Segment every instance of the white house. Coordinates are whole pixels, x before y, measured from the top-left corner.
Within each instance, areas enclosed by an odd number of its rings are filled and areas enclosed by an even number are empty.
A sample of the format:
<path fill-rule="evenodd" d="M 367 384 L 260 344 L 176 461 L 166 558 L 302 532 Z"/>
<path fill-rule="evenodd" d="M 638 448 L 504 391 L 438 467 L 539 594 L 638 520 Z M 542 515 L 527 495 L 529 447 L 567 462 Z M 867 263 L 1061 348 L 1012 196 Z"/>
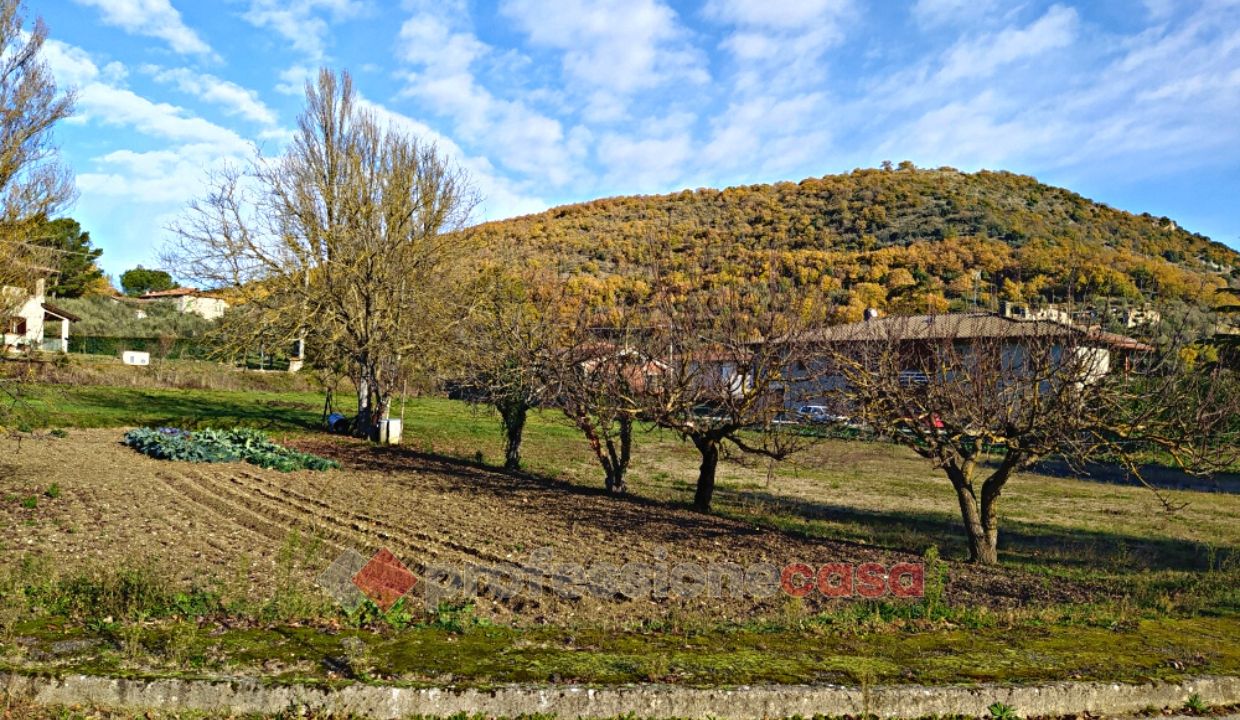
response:
<path fill-rule="evenodd" d="M 45 295 L 46 282 L 42 277 L 34 282 L 33 292 L 27 288 L 4 286 L 0 289 L 0 307 L 10 310 L 5 320 L 1 352 L 10 353 L 31 349 L 53 352 L 67 352 L 70 323 L 81 320 L 77 316 L 46 302 Z M 59 323 L 58 336 L 48 338 L 44 335 L 49 328 L 49 323 Z"/>
<path fill-rule="evenodd" d="M 183 287 L 170 290 L 152 292 L 142 295 L 140 299 L 145 300 L 168 300 L 175 301 L 178 311 L 183 314 L 196 314 L 208 320 L 214 320 L 220 318 L 229 306 L 226 301 L 213 294 L 192 288 Z"/>

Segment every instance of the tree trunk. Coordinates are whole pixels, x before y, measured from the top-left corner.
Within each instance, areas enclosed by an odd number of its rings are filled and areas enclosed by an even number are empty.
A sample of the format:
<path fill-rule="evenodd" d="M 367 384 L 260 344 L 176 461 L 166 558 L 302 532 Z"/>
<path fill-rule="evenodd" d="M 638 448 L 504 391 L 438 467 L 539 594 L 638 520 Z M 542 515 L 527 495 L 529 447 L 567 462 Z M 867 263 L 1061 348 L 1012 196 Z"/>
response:
<path fill-rule="evenodd" d="M 322 422 L 326 426 L 329 416 L 333 413 L 334 393 L 332 388 L 329 387 L 325 389 L 325 402 L 322 415 Z"/>
<path fill-rule="evenodd" d="M 606 477 L 605 480 L 606 493 L 615 495 L 624 494 L 627 490 L 625 475 L 625 469 L 617 466 L 612 465 L 605 468 Z"/>
<path fill-rule="evenodd" d="M 715 486 L 716 472 L 720 450 L 718 441 L 710 438 L 694 438 L 694 443 L 702 457 L 693 505 L 694 509 L 701 512 L 709 512 Z"/>
<path fill-rule="evenodd" d="M 632 418 L 623 415 L 618 419 L 619 429 L 618 437 L 619 445 L 617 449 L 616 439 L 609 437 L 606 441 L 609 461 L 605 466 L 607 475 L 606 482 L 606 489 L 609 494 L 623 494 L 627 492 L 626 477 L 631 455 L 632 427 Z"/>
<path fill-rule="evenodd" d="M 497 404 L 505 430 L 505 444 L 504 448 L 505 460 L 504 468 L 509 471 L 517 471 L 520 466 L 520 449 L 523 437 L 523 432 L 527 418 L 528 406 L 520 402 L 502 402 Z"/>
<path fill-rule="evenodd" d="M 992 523 L 989 528 L 985 524 L 978 500 L 974 492 L 970 471 L 949 465 L 946 470 L 957 495 L 969 549 L 969 562 L 978 564 L 989 565 L 997 564 L 997 528 Z"/>
<path fill-rule="evenodd" d="M 1012 472 L 1012 464 L 1006 461 L 983 482 L 980 499 L 975 493 L 970 470 L 948 465 L 947 472 L 957 494 L 969 547 L 969 562 L 985 565 L 998 564 L 997 542 L 998 534 L 997 502 L 1003 487 Z"/>
<path fill-rule="evenodd" d="M 379 375 L 372 371 L 367 373 L 359 383 L 359 410 L 355 425 L 358 436 L 377 442 L 380 422 L 389 419 L 393 396 L 393 390 L 382 383 Z M 362 392 L 363 388 L 366 392 L 364 402 Z M 363 401 L 366 406 L 363 410 L 362 406 Z"/>
<path fill-rule="evenodd" d="M 354 433 L 360 437 L 369 437 L 372 422 L 370 405 L 371 399 L 371 389 L 367 378 L 363 373 L 356 381 L 357 404 L 358 408 L 353 427 Z"/>
<path fill-rule="evenodd" d="M 394 398 L 392 392 L 384 392 L 376 390 L 375 398 L 373 405 L 375 409 L 373 413 L 373 427 L 377 430 L 379 423 L 390 418 L 392 402 Z"/>
<path fill-rule="evenodd" d="M 618 483 L 616 493 L 627 493 L 626 476 L 631 457 L 632 435 L 632 418 L 626 415 L 622 415 L 619 421 L 619 427 L 620 450 L 618 461 L 619 472 Z"/>

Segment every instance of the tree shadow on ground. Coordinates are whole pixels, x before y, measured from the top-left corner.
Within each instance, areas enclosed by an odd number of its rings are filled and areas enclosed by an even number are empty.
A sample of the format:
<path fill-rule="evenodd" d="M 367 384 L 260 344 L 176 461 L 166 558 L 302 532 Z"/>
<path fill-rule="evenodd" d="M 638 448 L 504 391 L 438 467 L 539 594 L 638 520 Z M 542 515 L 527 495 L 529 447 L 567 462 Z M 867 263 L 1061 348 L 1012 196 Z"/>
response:
<path fill-rule="evenodd" d="M 1161 489 L 1240 494 L 1240 473 L 1221 473 L 1211 476 L 1197 476 L 1175 468 L 1147 465 L 1140 468 L 1144 484 Z M 1032 469 L 1038 473 L 1050 476 L 1071 478 L 1083 481 L 1130 486 L 1143 486 L 1142 482 L 1135 477 L 1124 467 L 1099 463 L 1087 463 L 1082 472 L 1061 460 L 1045 460 Z"/>
<path fill-rule="evenodd" d="M 640 527 L 655 542 L 676 543 L 690 538 L 741 537 L 762 532 L 750 524 L 739 523 L 704 514 L 686 512 L 687 506 L 632 494 L 610 495 L 602 488 L 594 488 L 524 471 L 510 472 L 498 467 L 463 458 L 399 446 L 380 447 L 363 443 L 302 443 L 297 444 L 321 455 L 333 457 L 359 469 L 399 475 L 414 470 L 433 473 L 454 480 L 460 491 L 506 498 L 519 491 L 538 492 L 540 512 L 570 514 L 578 522 L 588 524 L 606 532 L 627 532 Z M 675 523 L 667 522 L 671 516 L 674 512 Z"/>
<path fill-rule="evenodd" d="M 1147 570 L 1206 570 L 1224 556 L 1240 550 L 1228 542 L 1214 547 L 1195 541 L 1147 537 L 1098 529 L 1066 528 L 1001 518 L 999 547 L 1002 560 L 1062 570 L 1103 570 L 1120 574 L 1135 573 Z M 914 550 L 936 545 L 945 557 L 964 557 L 967 552 L 961 519 L 953 512 L 876 511 L 774 494 L 764 490 L 724 488 L 717 490 L 717 497 L 733 516 L 757 519 L 790 516 L 807 524 L 820 521 L 838 525 L 824 532 L 868 539 L 879 545 Z M 784 523 L 776 523 L 790 532 L 811 532 L 809 527 L 798 529 L 794 521 L 791 529 Z"/>
<path fill-rule="evenodd" d="M 350 466 L 393 474 L 400 483 L 400 474 L 414 470 L 450 478 L 453 490 L 511 499 L 516 493 L 535 494 L 537 511 L 568 516 L 607 533 L 641 532 L 649 541 L 674 546 L 679 543 L 735 541 L 766 544 L 761 538 L 773 533 L 789 540 L 787 547 L 821 546 L 825 552 L 846 553 L 851 558 L 873 559 L 883 555 L 920 556 L 931 544 L 940 547 L 945 558 L 963 558 L 966 552 L 959 518 L 950 512 L 873 511 L 783 496 L 771 492 L 722 486 L 716 491 L 716 514 L 693 513 L 688 504 L 635 495 L 610 496 L 605 491 L 530 473 L 512 473 L 471 460 L 399 447 L 380 447 L 363 444 L 316 443 L 312 451 L 342 459 Z M 1207 545 L 1191 541 L 1144 537 L 1102 530 L 1066 529 L 1045 524 L 1009 521 L 1001 527 L 1000 551 L 1004 561 L 1056 571 L 1136 573 L 1146 570 L 1201 570 L 1219 558 Z M 821 531 L 808 525 L 818 519 L 843 526 Z M 785 515 L 795 516 L 792 524 L 779 521 Z M 1223 553 L 1235 552 L 1235 547 L 1224 545 Z"/>

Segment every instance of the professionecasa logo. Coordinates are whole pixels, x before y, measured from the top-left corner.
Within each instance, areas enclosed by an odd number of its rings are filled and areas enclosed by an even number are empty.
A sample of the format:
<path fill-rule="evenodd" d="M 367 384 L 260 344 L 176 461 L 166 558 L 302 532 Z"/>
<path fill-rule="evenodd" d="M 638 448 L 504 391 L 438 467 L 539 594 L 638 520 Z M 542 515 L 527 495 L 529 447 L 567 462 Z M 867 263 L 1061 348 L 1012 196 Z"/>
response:
<path fill-rule="evenodd" d="M 816 590 L 826 597 L 839 598 L 859 597 L 874 598 L 890 595 L 896 597 L 924 597 L 924 566 L 919 563 L 899 563 L 888 566 L 874 562 L 868 562 L 855 565 L 843 563 L 826 563 L 816 570 L 806 563 L 793 563 L 785 566 L 781 573 L 780 582 L 781 590 L 791 596 L 801 598 Z"/>
<path fill-rule="evenodd" d="M 428 565 L 422 574 L 419 593 L 428 610 L 436 608 L 440 602 L 466 600 L 484 594 L 497 599 L 536 598 L 548 593 L 566 599 L 595 598 L 614 602 L 641 598 L 656 600 L 704 598 L 768 598 L 782 593 L 799 599 L 816 592 L 827 598 L 924 597 L 924 565 L 907 562 L 886 565 L 875 562 L 855 564 L 832 562 L 815 567 L 802 561 L 781 565 L 761 561 L 744 566 L 728 562 L 676 562 L 660 547 L 645 561 L 634 560 L 622 565 L 605 562 L 587 564 L 557 560 L 550 548 L 538 548 L 525 561 L 513 560 L 498 566 L 476 565 Z M 348 549 L 319 577 L 318 584 L 350 611 L 368 599 L 385 612 L 413 590 L 420 580 L 390 550 L 382 549 L 369 558 Z"/>
<path fill-rule="evenodd" d="M 392 553 L 384 547 L 367 560 L 364 556 L 350 549 L 341 554 L 318 578 L 318 584 L 346 608 L 352 610 L 368 598 L 381 609 L 387 611 L 401 598 L 408 594 L 417 583 L 417 577 Z"/>

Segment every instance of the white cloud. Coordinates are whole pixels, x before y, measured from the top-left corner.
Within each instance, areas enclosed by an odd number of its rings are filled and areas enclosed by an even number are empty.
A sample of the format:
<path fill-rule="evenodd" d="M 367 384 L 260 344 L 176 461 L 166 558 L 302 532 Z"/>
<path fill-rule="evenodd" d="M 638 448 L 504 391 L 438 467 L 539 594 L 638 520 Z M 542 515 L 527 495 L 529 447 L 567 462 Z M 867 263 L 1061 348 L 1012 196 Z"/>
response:
<path fill-rule="evenodd" d="M 680 134 L 662 138 L 634 138 L 617 134 L 607 134 L 601 138 L 597 152 L 599 159 L 608 170 L 608 182 L 626 186 L 628 192 L 664 192 L 674 181 L 683 177 L 693 153 L 693 141 L 687 134 Z"/>
<path fill-rule="evenodd" d="M 856 13 L 851 0 L 770 0 L 766 2 L 748 2 L 744 0 L 710 0 L 702 11 L 706 18 L 732 29 L 720 44 L 731 55 L 736 65 L 733 85 L 737 92 L 775 95 L 795 94 L 809 85 L 820 85 L 824 79 L 823 57 L 829 49 L 839 44 L 845 37 L 844 23 Z"/>
<path fill-rule="evenodd" d="M 720 21 L 742 26 L 766 28 L 790 31 L 804 29 L 806 25 L 819 22 L 824 18 L 838 18 L 850 9 L 850 3 L 844 0 L 767 0 L 763 2 L 754 2 L 750 0 L 712 0 L 707 5 L 705 11 L 708 16 Z"/>
<path fill-rule="evenodd" d="M 80 48 L 50 39 L 45 46 L 45 56 L 58 84 L 77 87 L 77 121 L 127 126 L 147 135 L 176 141 L 205 142 L 234 151 L 245 147 L 246 141 L 233 131 L 192 115 L 182 108 L 169 104 L 156 102 L 120 86 L 127 74 L 123 66 L 113 62 L 100 68 L 90 55 Z"/>
<path fill-rule="evenodd" d="M 520 185 L 497 170 L 485 156 L 469 156 L 452 139 L 434 130 L 427 124 L 364 98 L 359 98 L 359 107 L 371 112 L 381 122 L 410 134 L 424 142 L 433 143 L 444 156 L 461 166 L 469 175 L 482 197 L 483 205 L 477 210 L 478 220 L 492 220 L 540 211 L 548 207 L 547 202 L 525 190 Z"/>
<path fill-rule="evenodd" d="M 118 148 L 91 158 L 89 166 L 79 166 L 76 180 L 82 197 L 124 197 L 127 202 L 144 204 L 183 203 L 198 193 L 206 171 L 228 161 L 247 157 L 251 151 L 251 143 L 233 130 L 208 121 L 179 106 L 152 100 L 123 86 L 127 73 L 119 63 L 110 63 L 102 67 L 83 49 L 50 39 L 45 46 L 45 56 L 58 84 L 77 86 L 77 112 L 74 123 L 110 129 L 106 134 Z M 158 149 L 137 151 L 133 146 L 153 145 Z M 116 132 L 115 128 L 129 131 L 137 136 Z"/>
<path fill-rule="evenodd" d="M 194 96 L 204 101 L 222 106 L 227 114 L 238 116 L 266 125 L 274 125 L 277 121 L 276 113 L 260 99 L 255 91 L 244 88 L 237 84 L 206 73 L 201 73 L 185 68 L 166 69 L 155 66 L 144 66 L 143 71 L 148 73 L 158 82 L 174 85 L 183 92 Z"/>
<path fill-rule="evenodd" d="M 895 74 L 855 105 L 854 114 L 878 118 L 888 129 L 875 148 L 880 157 L 913 159 L 921 164 L 948 164 L 964 168 L 1003 167 L 1101 177 L 1151 177 L 1219 162 L 1240 152 L 1240 136 L 1233 119 L 1240 114 L 1240 7 L 1206 4 L 1183 21 L 1150 27 L 1132 36 L 1105 36 L 1094 27 L 1087 37 L 1074 10 L 1055 5 L 1032 24 L 957 42 L 950 50 L 919 67 Z"/>
<path fill-rule="evenodd" d="M 1179 4 L 1178 0 L 1143 0 L 1143 3 L 1150 18 L 1156 21 L 1160 21 L 1166 19 L 1175 13 Z"/>
<path fill-rule="evenodd" d="M 300 96 L 304 93 L 306 83 L 314 79 L 318 73 L 318 69 L 302 63 L 298 63 L 281 70 L 278 75 L 279 81 L 275 88 L 279 92 L 286 95 Z"/>
<path fill-rule="evenodd" d="M 914 6 L 912 12 L 915 20 L 923 26 L 932 27 L 947 25 L 957 25 L 970 22 L 987 13 L 995 7 L 995 0 L 918 0 Z"/>
<path fill-rule="evenodd" d="M 201 192 L 207 171 L 221 167 L 232 159 L 219 154 L 217 148 L 210 144 L 189 144 L 170 150 L 139 152 L 126 149 L 116 151 L 94 158 L 95 163 L 102 171 L 80 173 L 77 178 L 78 191 L 98 196 L 122 197 L 131 202 L 137 201 L 150 204 L 183 203 Z"/>
<path fill-rule="evenodd" d="M 324 57 L 331 23 L 357 18 L 367 11 L 366 5 L 359 0 L 251 0 L 249 7 L 241 17 L 256 27 L 273 31 L 289 41 L 292 47 L 316 63 Z"/>
<path fill-rule="evenodd" d="M 977 39 L 970 39 L 962 41 L 949 50 L 939 73 L 939 80 L 948 83 L 971 77 L 987 77 L 992 75 L 1003 65 L 1039 56 L 1050 51 L 1068 46 L 1075 40 L 1078 27 L 1078 16 L 1074 9 L 1055 4 L 1043 16 L 1025 28 L 1009 28 L 997 33 Z"/>
<path fill-rule="evenodd" d="M 562 68 L 568 79 L 579 87 L 589 88 L 586 116 L 598 121 L 619 119 L 625 111 L 628 97 L 638 91 L 659 86 L 677 80 L 691 84 L 704 84 L 710 80 L 704 56 L 688 42 L 687 33 L 670 7 L 659 0 L 503 0 L 500 12 L 514 21 L 534 45 L 562 51 Z"/>
<path fill-rule="evenodd" d="M 490 49 L 469 31 L 455 28 L 460 21 L 442 14 L 421 13 L 410 17 L 401 27 L 397 54 L 414 68 L 403 75 L 407 83 L 404 95 L 418 98 L 439 113 L 454 118 L 456 134 L 490 153 L 510 169 L 557 186 L 569 182 L 577 173 L 576 167 L 585 149 L 572 142 L 560 121 L 538 111 L 522 100 L 498 97 L 478 82 L 471 68 L 474 63 L 490 53 Z"/>
<path fill-rule="evenodd" d="M 94 122 L 105 125 L 129 127 L 148 136 L 179 142 L 207 143 L 221 151 L 233 153 L 246 153 L 249 143 L 232 130 L 190 114 L 182 108 L 166 103 L 155 102 L 130 90 L 97 83 L 91 83 L 79 89 L 78 100 L 79 110 Z"/>
<path fill-rule="evenodd" d="M 1025 158 L 1044 155 L 1056 146 L 1056 142 L 1069 128 L 1058 122 L 1051 121 L 1035 109 L 1031 112 L 1020 112 L 1030 108 L 1018 108 L 988 90 L 969 100 L 953 101 L 925 113 L 893 134 L 876 149 L 879 156 L 895 158 L 916 158 L 927 164 L 946 164 L 968 168 L 1002 168 L 1017 164 Z"/>
<path fill-rule="evenodd" d="M 747 177 L 798 169 L 825 155 L 832 138 L 829 124 L 821 109 L 826 99 L 819 93 L 806 93 L 782 98 L 762 95 L 735 100 L 712 124 L 712 132 L 701 153 L 705 167 L 714 170 L 726 170 Z"/>
<path fill-rule="evenodd" d="M 471 65 L 489 52 L 489 48 L 468 32 L 453 32 L 444 16 L 431 14 L 420 14 L 409 18 L 400 29 L 398 52 L 403 60 L 416 64 L 434 66 L 439 74 L 450 75 L 468 72 Z"/>
<path fill-rule="evenodd" d="M 123 81 L 127 73 L 126 69 L 119 63 L 110 63 L 101 68 L 96 64 L 89 54 L 79 48 L 55 39 L 48 39 L 43 46 L 42 55 L 58 84 L 64 87 L 77 87 L 102 78 L 105 82 L 118 83 Z"/>
<path fill-rule="evenodd" d="M 101 11 L 103 23 L 121 28 L 127 32 L 162 39 L 175 51 L 182 54 L 211 55 L 212 50 L 195 31 L 185 25 L 180 14 L 171 4 L 169 0 L 74 0 L 79 4 L 96 8 Z"/>
<path fill-rule="evenodd" d="M 1034 97 L 1065 92 L 1068 86 L 1079 84 L 1083 77 L 1074 71 L 1077 40 L 1080 36 L 1080 21 L 1074 9 L 1056 5 L 1025 26 L 1013 25 L 991 32 L 962 31 L 959 38 L 945 50 L 917 60 L 887 75 L 872 81 L 864 102 L 874 108 L 870 111 L 884 115 L 924 106 L 965 100 L 983 91 L 993 90 L 1002 95 L 1021 93 Z"/>

